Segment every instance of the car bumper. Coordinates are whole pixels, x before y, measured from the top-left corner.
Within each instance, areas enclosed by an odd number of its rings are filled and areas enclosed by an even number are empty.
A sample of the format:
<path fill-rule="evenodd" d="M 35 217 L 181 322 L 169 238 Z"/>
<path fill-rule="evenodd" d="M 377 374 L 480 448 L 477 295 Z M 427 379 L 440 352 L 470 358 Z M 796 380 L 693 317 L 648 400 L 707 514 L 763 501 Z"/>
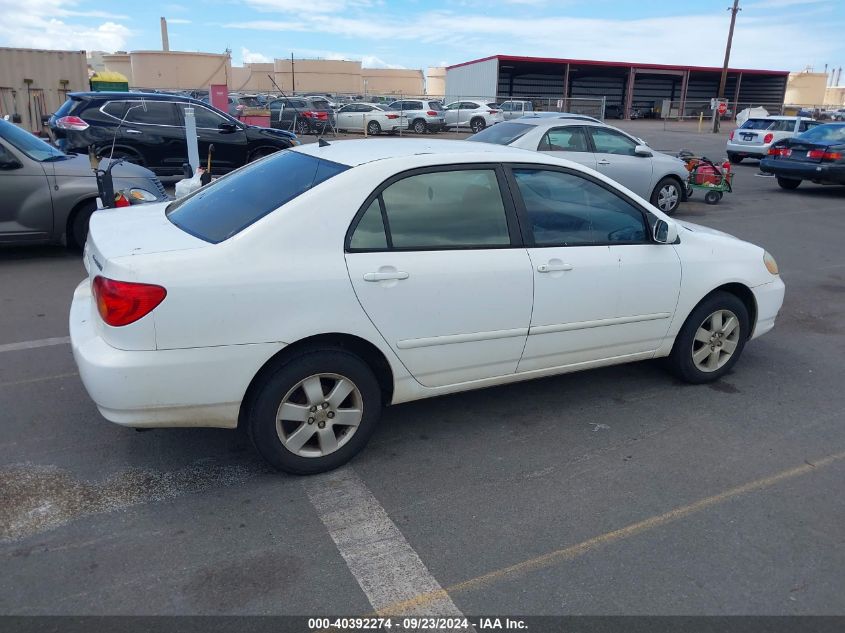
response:
<path fill-rule="evenodd" d="M 785 286 L 779 275 L 774 281 L 758 286 L 752 289 L 757 306 L 757 317 L 751 339 L 756 338 L 770 331 L 774 326 L 775 320 L 783 302 L 785 291 Z"/>
<path fill-rule="evenodd" d="M 141 428 L 164 427 L 209 427 L 232 428 L 237 426 L 241 402 L 252 379 L 267 360 L 284 347 L 284 343 L 271 343 L 171 350 L 135 351 L 117 349 L 104 341 L 99 335 L 93 321 L 95 314 L 89 280 L 84 280 L 76 289 L 71 306 L 69 322 L 72 352 L 85 388 L 105 418 L 120 425 Z"/>
<path fill-rule="evenodd" d="M 729 142 L 726 145 L 726 152 L 732 154 L 743 157 L 758 158 L 762 158 L 767 155 L 770 144 L 762 145 L 747 145 Z"/>
<path fill-rule="evenodd" d="M 845 165 L 835 164 L 811 163 L 780 158 L 776 159 L 765 158 L 761 161 L 760 170 L 765 173 L 773 174 L 780 177 L 798 180 L 806 180 L 830 183 L 845 184 Z"/>

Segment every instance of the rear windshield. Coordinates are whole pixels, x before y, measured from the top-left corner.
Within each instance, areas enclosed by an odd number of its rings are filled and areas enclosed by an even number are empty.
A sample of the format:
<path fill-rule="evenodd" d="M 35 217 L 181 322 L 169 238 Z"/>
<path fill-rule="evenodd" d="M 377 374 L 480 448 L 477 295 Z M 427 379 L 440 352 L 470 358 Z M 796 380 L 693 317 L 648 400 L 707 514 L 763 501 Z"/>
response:
<path fill-rule="evenodd" d="M 742 129 L 765 130 L 772 126 L 774 122 L 773 120 L 761 119 L 748 119 L 741 127 Z"/>
<path fill-rule="evenodd" d="M 809 141 L 815 143 L 821 143 L 836 144 L 845 143 L 845 125 L 826 124 L 814 127 L 798 136 L 799 139 Z"/>
<path fill-rule="evenodd" d="M 466 140 L 483 142 L 502 145 L 509 145 L 532 129 L 535 126 L 527 124 L 514 122 L 504 122 L 487 128 L 468 138 Z"/>
<path fill-rule="evenodd" d="M 430 109 L 438 111 L 443 110 L 443 106 L 441 102 L 439 101 L 430 101 L 429 104 Z"/>
<path fill-rule="evenodd" d="M 169 205 L 166 214 L 171 222 L 189 234 L 211 243 L 219 243 L 236 234 L 271 212 L 315 186 L 344 171 L 350 167 L 288 150 L 282 150 L 265 159 L 242 168 L 202 188 L 195 193 Z"/>
<path fill-rule="evenodd" d="M 72 110 L 80 101 L 72 98 L 68 98 L 59 108 L 54 115 L 56 119 L 69 115 Z"/>

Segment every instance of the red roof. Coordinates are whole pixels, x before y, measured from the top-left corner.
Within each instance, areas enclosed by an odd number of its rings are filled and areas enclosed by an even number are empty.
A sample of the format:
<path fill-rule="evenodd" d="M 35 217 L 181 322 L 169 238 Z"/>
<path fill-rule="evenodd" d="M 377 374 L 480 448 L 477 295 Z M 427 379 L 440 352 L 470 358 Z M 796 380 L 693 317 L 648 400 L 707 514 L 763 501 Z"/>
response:
<path fill-rule="evenodd" d="M 645 63 L 566 59 L 562 58 L 548 58 L 502 55 L 493 55 L 486 57 L 448 66 L 447 70 L 495 59 L 502 61 L 545 63 L 613 67 L 619 67 L 643 69 L 676 70 L 684 71 L 685 70 L 721 73 L 722 67 L 710 67 Z M 775 75 L 788 75 L 790 71 L 742 69 L 729 68 L 730 73 L 740 73 Z"/>

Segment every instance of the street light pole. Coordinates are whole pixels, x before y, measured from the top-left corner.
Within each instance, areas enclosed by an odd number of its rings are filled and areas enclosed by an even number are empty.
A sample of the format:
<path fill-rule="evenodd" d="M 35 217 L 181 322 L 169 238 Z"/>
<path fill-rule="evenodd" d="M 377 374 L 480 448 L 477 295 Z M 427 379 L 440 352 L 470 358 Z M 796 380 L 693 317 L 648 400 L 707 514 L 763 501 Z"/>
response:
<path fill-rule="evenodd" d="M 739 6 L 739 0 L 734 0 L 732 7 L 728 9 L 731 13 L 731 18 L 723 66 L 717 98 L 723 99 L 725 94 L 728 70 L 731 50 L 737 14 L 741 9 Z M 713 129 L 713 133 L 718 133 L 720 118 L 718 114 L 714 116 Z M 738 97 L 735 101 L 738 101 Z"/>

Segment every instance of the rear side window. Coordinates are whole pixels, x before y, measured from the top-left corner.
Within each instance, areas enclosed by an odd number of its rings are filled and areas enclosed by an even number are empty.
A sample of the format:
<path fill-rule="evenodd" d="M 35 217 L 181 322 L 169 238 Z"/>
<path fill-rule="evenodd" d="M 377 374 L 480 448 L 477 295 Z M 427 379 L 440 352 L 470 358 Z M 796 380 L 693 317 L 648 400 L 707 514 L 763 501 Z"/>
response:
<path fill-rule="evenodd" d="M 773 122 L 772 120 L 764 119 L 748 119 L 741 127 L 741 129 L 758 130 L 767 130 L 772 126 Z"/>
<path fill-rule="evenodd" d="M 538 146 L 538 151 L 588 152 L 589 150 L 585 131 L 582 127 L 574 126 L 550 129 L 542 138 Z"/>
<path fill-rule="evenodd" d="M 175 104 L 170 102 L 152 101 L 139 101 L 137 102 L 129 102 L 129 107 L 126 113 L 126 122 L 131 123 L 170 126 L 176 126 L 180 124 L 177 114 Z"/>
<path fill-rule="evenodd" d="M 528 124 L 512 122 L 504 122 L 486 128 L 470 137 L 467 140 L 503 145 L 509 145 L 535 127 Z"/>
<path fill-rule="evenodd" d="M 60 118 L 69 115 L 74 108 L 81 102 L 72 98 L 68 98 L 59 108 L 55 113 L 55 118 Z"/>
<path fill-rule="evenodd" d="M 409 176 L 386 187 L 361 217 L 350 239 L 350 250 L 384 249 L 381 239 L 384 233 L 388 248 L 408 250 L 428 250 L 448 248 L 485 248 L 510 246 L 510 238 L 505 210 L 495 170 L 489 169 L 430 172 Z M 383 214 L 379 205 L 383 205 Z"/>
<path fill-rule="evenodd" d="M 429 104 L 429 108 L 436 111 L 443 110 L 443 104 L 439 101 L 430 101 Z"/>
<path fill-rule="evenodd" d="M 204 187 L 188 197 L 171 203 L 165 213 L 172 223 L 188 233 L 208 242 L 217 243 L 224 241 L 291 200 L 328 179 L 348 169 L 349 167 L 288 150 L 284 150 L 274 154 L 270 157 L 242 168 Z"/>

